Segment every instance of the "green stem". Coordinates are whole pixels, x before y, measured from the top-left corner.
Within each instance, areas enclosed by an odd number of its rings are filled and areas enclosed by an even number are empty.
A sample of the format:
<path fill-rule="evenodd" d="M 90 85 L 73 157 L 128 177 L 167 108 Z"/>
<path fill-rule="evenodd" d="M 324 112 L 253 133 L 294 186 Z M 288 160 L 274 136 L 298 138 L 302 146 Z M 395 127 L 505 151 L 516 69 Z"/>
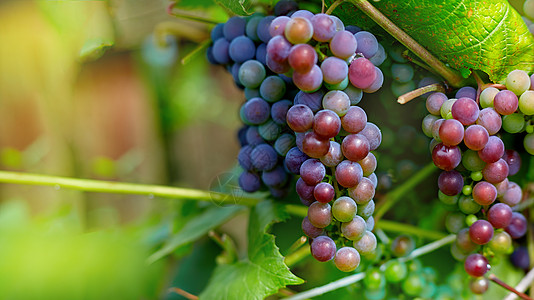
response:
<path fill-rule="evenodd" d="M 86 179 L 80 179 L 64 177 L 5 171 L 0 171 L 0 182 L 31 185 L 52 186 L 58 189 L 62 188 L 92 192 L 145 195 L 153 197 L 175 198 L 200 201 L 210 201 L 221 204 L 236 204 L 250 206 L 256 205 L 261 200 L 256 198 L 234 196 L 222 193 L 192 189 L 156 185 L 152 185 L 106 181 Z"/>
<path fill-rule="evenodd" d="M 306 246 L 303 246 L 296 251 L 286 256 L 284 261 L 287 266 L 290 267 L 301 261 L 309 255 L 310 255 L 310 247 Z"/>
<path fill-rule="evenodd" d="M 376 223 L 376 227 L 385 231 L 389 232 L 393 232 L 414 235 L 423 238 L 433 240 L 438 240 L 443 238 L 448 235 L 441 232 L 429 230 L 422 229 L 418 227 L 411 225 L 383 219 Z"/>
<path fill-rule="evenodd" d="M 175 8 L 175 6 L 176 2 L 172 2 L 167 9 L 167 13 L 172 16 L 183 18 L 185 19 L 203 23 L 217 25 L 215 24 L 221 23 L 216 20 L 211 19 L 204 17 L 192 15 L 181 10 Z"/>
<path fill-rule="evenodd" d="M 332 14 L 332 13 L 335 9 L 336 8 L 342 3 L 346 1 L 344 0 L 336 0 L 335 2 L 331 4 L 331 5 L 325 13 L 325 14 L 329 15 Z"/>
<path fill-rule="evenodd" d="M 410 36 L 396 25 L 366 0 L 347 0 L 364 12 L 369 17 L 396 39 L 413 52 L 422 60 L 435 70 L 439 74 L 446 79 L 449 84 L 455 87 L 459 87 L 463 85 L 464 81 L 463 77 L 457 72 L 448 67 L 433 55 Z"/>
<path fill-rule="evenodd" d="M 307 215 L 307 213 L 308 207 L 301 205 L 288 204 L 284 206 L 286 207 L 285 208 L 288 213 L 292 215 L 302 217 L 306 217 Z"/>
<path fill-rule="evenodd" d="M 384 197 L 377 206 L 376 212 L 374 217 L 377 224 L 381 218 L 396 202 L 400 200 L 405 193 L 411 190 L 435 171 L 438 170 L 433 163 L 430 163 L 413 175 L 407 180 L 387 194 Z"/>

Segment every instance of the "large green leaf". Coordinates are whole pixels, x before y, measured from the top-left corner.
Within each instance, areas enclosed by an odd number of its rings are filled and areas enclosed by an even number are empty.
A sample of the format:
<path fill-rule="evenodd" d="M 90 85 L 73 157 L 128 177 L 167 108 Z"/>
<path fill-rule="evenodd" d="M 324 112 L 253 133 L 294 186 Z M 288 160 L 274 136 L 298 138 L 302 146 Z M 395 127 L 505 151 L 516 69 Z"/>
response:
<path fill-rule="evenodd" d="M 248 0 L 214 0 L 215 2 L 223 7 L 228 10 L 237 15 L 249 15 L 248 9 L 251 7 L 251 2 Z"/>
<path fill-rule="evenodd" d="M 275 244 L 274 236 L 266 232 L 272 223 L 282 221 L 287 218 L 287 213 L 278 206 L 269 201 L 264 201 L 259 204 L 251 211 L 248 230 L 248 257 L 234 264 L 218 265 L 207 287 L 200 296 L 201 299 L 261 299 L 276 292 L 287 285 L 302 284 L 303 280 L 292 274 L 284 263 L 283 258 Z"/>
<path fill-rule="evenodd" d="M 190 221 L 177 233 L 170 238 L 161 249 L 152 254 L 147 260 L 150 264 L 151 263 L 171 253 L 180 246 L 190 242 L 194 241 L 204 235 L 210 230 L 218 226 L 236 214 L 244 209 L 244 207 L 235 205 L 236 206 L 220 207 L 214 207 L 207 210 L 194 219 Z"/>
<path fill-rule="evenodd" d="M 440 59 L 448 63 L 454 68 L 464 72 L 468 69 L 481 70 L 490 75 L 490 79 L 496 82 L 503 81 L 508 73 L 515 69 L 521 69 L 531 73 L 534 69 L 534 39 L 517 12 L 510 5 L 506 0 L 413 0 L 409 1 L 386 1 L 372 2 L 376 7 L 396 24 Z M 346 3 L 333 12 L 348 24 L 355 24 L 369 28 L 369 19 L 363 17 L 361 13 L 350 3 Z"/>

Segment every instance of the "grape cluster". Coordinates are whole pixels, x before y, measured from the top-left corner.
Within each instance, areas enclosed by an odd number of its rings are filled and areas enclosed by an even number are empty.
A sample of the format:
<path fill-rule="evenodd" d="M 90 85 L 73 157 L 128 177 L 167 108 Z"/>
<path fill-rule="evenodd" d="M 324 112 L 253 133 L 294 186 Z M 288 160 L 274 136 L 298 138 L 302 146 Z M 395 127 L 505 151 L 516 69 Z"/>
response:
<path fill-rule="evenodd" d="M 373 92 L 379 89 L 383 80 L 382 72 L 370 61 L 378 52 L 378 42 L 371 33 L 350 27 L 355 33 L 345 29 L 344 24 L 336 17 L 323 14 L 314 14 L 305 10 L 298 10 L 289 17 L 280 16 L 271 21 L 270 30 L 273 37 L 267 45 L 266 65 L 276 73 L 291 74 L 294 84 L 300 89 L 286 115 L 287 125 L 295 132 L 297 146 L 288 151 L 285 160 L 286 169 L 300 176 L 296 184 L 296 190 L 303 204 L 309 206 L 308 215 L 302 222 L 303 231 L 310 238 L 312 255 L 319 261 L 333 260 L 339 271 L 353 271 L 360 264 L 360 255 L 372 254 L 377 244 L 376 236 L 371 232 L 374 226 L 373 214 L 375 205 L 373 199 L 377 182 L 374 172 L 377 164 L 373 152 L 381 144 L 381 132 L 375 124 L 368 122 L 366 112 L 358 106 L 364 92 Z"/>
<path fill-rule="evenodd" d="M 530 107 L 524 102 L 532 91 L 527 91 L 531 84 L 529 76 L 525 72 L 516 70 L 510 73 L 506 81 L 506 89 L 500 91 L 492 86 L 483 90 L 479 98 L 481 107 L 476 103 L 477 91 L 471 87 L 463 87 L 456 93 L 455 98 L 449 99 L 444 93 L 433 93 L 426 99 L 426 106 L 430 114 L 425 117 L 422 125 L 424 133 L 434 139 L 430 142 L 434 164 L 443 170 L 438 179 L 439 199 L 449 205 L 458 205 L 460 211 L 467 215 L 466 222 L 469 228 L 457 229 L 457 241 L 452 245 L 451 252 L 456 259 L 465 260 L 465 270 L 470 276 L 479 277 L 484 275 L 489 268 L 488 258 L 501 253 L 508 253 L 511 249 L 512 241 L 526 234 L 527 222 L 523 215 L 511 209 L 522 200 L 522 191 L 519 185 L 508 180 L 507 176 L 516 174 L 519 170 L 522 161 L 517 151 L 505 149 L 505 145 L 498 134 L 501 129 L 516 127 L 509 124 L 508 117 L 520 114 L 520 119 L 524 120 L 523 114 Z M 523 100 L 517 101 L 520 94 Z M 519 108 L 522 113 L 515 111 Z"/>
<path fill-rule="evenodd" d="M 244 90 L 246 101 L 240 109 L 240 117 L 244 124 L 238 134 L 241 146 L 238 156 L 238 161 L 243 170 L 239 178 L 239 185 L 245 191 L 250 193 L 267 188 L 274 197 L 283 198 L 290 190 L 291 174 L 283 167 L 283 158 L 295 144 L 295 136 L 287 126 L 285 116 L 293 102 L 286 100 L 294 97 L 296 90 L 292 83 L 291 78 L 271 72 L 266 66 L 266 47 L 271 38 L 268 26 L 275 17 L 271 16 L 254 15 L 248 18 L 240 17 L 232 17 L 227 22 L 216 25 L 211 32 L 212 45 L 208 49 L 207 54 L 209 61 L 215 64 L 224 65 L 232 75 L 237 86 Z"/>

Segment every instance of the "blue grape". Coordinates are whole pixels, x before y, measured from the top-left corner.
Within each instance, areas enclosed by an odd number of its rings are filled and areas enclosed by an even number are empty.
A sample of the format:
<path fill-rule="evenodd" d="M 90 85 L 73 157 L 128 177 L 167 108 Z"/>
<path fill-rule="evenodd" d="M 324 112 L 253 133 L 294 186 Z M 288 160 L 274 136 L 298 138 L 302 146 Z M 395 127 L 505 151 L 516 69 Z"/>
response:
<path fill-rule="evenodd" d="M 284 160 L 284 163 L 288 171 L 289 171 L 294 174 L 299 175 L 300 173 L 300 168 L 303 162 L 307 160 L 309 157 L 296 147 L 292 147 L 287 153 Z"/>
<path fill-rule="evenodd" d="M 254 98 L 244 103 L 243 108 L 243 114 L 246 120 L 252 124 L 257 125 L 261 124 L 265 122 L 269 119 L 270 113 L 270 107 L 268 103 L 264 100 L 260 98 Z"/>
<path fill-rule="evenodd" d="M 352 33 L 353 34 L 357 33 L 358 32 L 362 31 L 363 30 L 359 27 L 354 25 L 348 25 L 345 27 L 345 31 L 346 30 Z"/>
<path fill-rule="evenodd" d="M 249 145 L 246 145 L 240 149 L 238 156 L 238 161 L 240 165 L 244 170 L 251 171 L 253 170 L 252 162 L 250 156 L 251 153 L 253 149 L 253 147 Z"/>
<path fill-rule="evenodd" d="M 475 88 L 467 86 L 461 88 L 456 92 L 455 97 L 457 99 L 459 99 L 463 97 L 469 98 L 475 101 L 477 92 Z"/>
<path fill-rule="evenodd" d="M 244 87 L 241 83 L 239 77 L 239 70 L 241 66 L 241 64 L 239 63 L 236 63 L 232 64 L 230 71 L 234 80 L 234 82 L 238 88 L 244 89 Z"/>
<path fill-rule="evenodd" d="M 241 173 L 238 180 L 240 187 L 246 192 L 252 193 L 257 191 L 260 189 L 261 185 L 261 181 L 260 177 L 256 174 L 251 172 L 245 171 L 245 172 Z"/>
<path fill-rule="evenodd" d="M 245 28 L 245 32 L 248 37 L 254 41 L 259 41 L 259 39 L 257 33 L 257 29 L 259 24 L 264 17 L 260 15 L 256 15 L 249 18 Z"/>
<path fill-rule="evenodd" d="M 267 44 L 263 43 L 259 45 L 258 46 L 256 50 L 256 57 L 255 55 L 256 60 L 263 64 L 263 65 L 267 65 L 266 59 L 267 55 L 267 51 L 266 48 Z"/>
<path fill-rule="evenodd" d="M 343 90 L 347 95 L 348 96 L 352 106 L 357 105 L 361 100 L 363 96 L 363 94 L 362 90 L 356 87 L 351 84 L 347 88 Z"/>
<path fill-rule="evenodd" d="M 260 96 L 267 101 L 271 102 L 275 102 L 281 99 L 284 95 L 286 91 L 286 86 L 284 80 L 277 76 L 268 76 L 261 84 L 260 89 Z"/>
<path fill-rule="evenodd" d="M 229 48 L 229 42 L 224 38 L 220 38 L 214 42 L 212 50 L 213 50 L 213 56 L 215 60 L 216 61 L 220 64 L 226 64 L 230 62 L 230 58 L 228 50 Z"/>
<path fill-rule="evenodd" d="M 245 87 L 244 90 L 245 99 L 248 100 L 249 100 L 253 98 L 260 97 L 260 94 L 258 89 L 252 89 Z"/>
<path fill-rule="evenodd" d="M 250 155 L 252 162 L 252 164 L 256 170 L 264 171 L 268 170 L 272 170 L 276 165 L 278 160 L 278 155 L 275 150 L 271 145 L 265 144 L 260 144 L 254 148 Z"/>
<path fill-rule="evenodd" d="M 238 63 L 242 63 L 246 61 L 254 58 L 256 50 L 254 43 L 251 39 L 245 36 L 239 36 L 232 40 L 229 46 L 229 55 L 231 59 Z"/>
<path fill-rule="evenodd" d="M 213 45 L 210 45 L 207 50 L 206 53 L 206 57 L 209 63 L 214 65 L 218 65 L 219 64 L 217 60 L 215 58 L 213 54 Z"/>
<path fill-rule="evenodd" d="M 387 54 L 384 48 L 381 44 L 378 44 L 378 48 L 377 53 L 370 58 L 368 59 L 376 66 L 380 66 L 387 58 Z"/>
<path fill-rule="evenodd" d="M 224 23 L 220 23 L 213 27 L 213 28 L 210 34 L 211 40 L 214 41 L 215 41 L 220 38 L 224 37 L 223 31 Z"/>
<path fill-rule="evenodd" d="M 370 58 L 376 54 L 378 50 L 378 42 L 376 38 L 372 33 L 365 31 L 361 31 L 354 34 L 357 42 L 357 47 L 356 52 L 361 53 L 363 54 L 365 58 Z"/>
<path fill-rule="evenodd" d="M 233 16 L 235 17 L 232 17 L 224 24 L 223 29 L 223 33 L 226 40 L 231 41 L 235 38 L 237 37 L 245 34 L 246 20 L 243 18 L 237 16 Z"/>
<path fill-rule="evenodd" d="M 238 132 L 237 136 L 241 147 L 243 147 L 246 145 L 248 145 L 248 143 L 246 139 L 246 132 L 248 131 L 248 127 L 247 125 L 243 125 L 238 131 Z"/>
<path fill-rule="evenodd" d="M 246 132 L 246 139 L 248 144 L 252 146 L 255 146 L 260 144 L 265 143 L 265 141 L 260 135 L 258 131 L 258 127 L 254 126 L 249 126 Z"/>
<path fill-rule="evenodd" d="M 261 176 L 263 183 L 270 187 L 280 187 L 284 185 L 287 181 L 288 177 L 287 174 L 281 166 L 277 166 L 272 170 L 268 171 L 264 171 Z"/>
<path fill-rule="evenodd" d="M 280 125 L 285 125 L 286 123 L 286 118 L 287 112 L 292 105 L 292 102 L 288 100 L 280 100 L 282 101 L 275 102 L 271 107 L 271 117 L 275 123 L 279 124 Z"/>
<path fill-rule="evenodd" d="M 260 21 L 257 27 L 257 35 L 260 40 L 265 43 L 268 43 L 271 38 L 271 36 L 269 32 L 269 28 L 272 21 L 276 17 L 272 16 L 267 16 Z"/>

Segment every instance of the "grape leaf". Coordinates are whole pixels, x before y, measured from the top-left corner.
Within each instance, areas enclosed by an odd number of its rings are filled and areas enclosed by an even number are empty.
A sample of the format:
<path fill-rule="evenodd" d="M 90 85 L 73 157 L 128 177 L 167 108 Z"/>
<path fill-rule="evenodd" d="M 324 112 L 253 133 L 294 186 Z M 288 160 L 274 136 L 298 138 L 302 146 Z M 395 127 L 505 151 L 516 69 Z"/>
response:
<path fill-rule="evenodd" d="M 502 82 L 510 71 L 517 69 L 521 69 L 531 73 L 534 69 L 534 38 L 519 15 L 506 0 L 475 0 L 471 1 L 461 0 L 413 0 L 409 1 L 386 1 L 372 2 L 376 7 L 396 24 L 441 60 L 449 63 L 451 67 L 461 71 L 471 69 L 485 71 L 494 82 Z M 369 19 L 362 17 L 363 13 L 350 3 L 346 3 L 334 11 L 346 24 L 355 24 L 369 29 Z"/>
<path fill-rule="evenodd" d="M 173 252 L 177 247 L 196 240 L 205 234 L 210 230 L 218 226 L 245 208 L 242 206 L 233 205 L 235 206 L 221 207 L 214 207 L 207 210 L 195 218 L 191 220 L 177 233 L 168 239 L 164 246 L 150 256 L 147 260 L 150 263 L 154 262 L 159 259 Z"/>
<path fill-rule="evenodd" d="M 215 0 L 215 4 L 216 3 L 220 5 L 226 9 L 237 15 L 241 15 L 242 16 L 251 14 L 247 11 L 251 6 L 251 2 L 248 0 Z"/>
<path fill-rule="evenodd" d="M 250 214 L 248 232 L 248 257 L 234 264 L 219 265 L 215 270 L 206 289 L 200 295 L 200 299 L 261 299 L 276 292 L 287 285 L 303 284 L 303 280 L 292 274 L 284 263 L 283 258 L 275 244 L 274 236 L 266 232 L 272 223 L 282 221 L 288 217 L 287 213 L 278 206 L 269 201 L 263 201 L 254 208 Z"/>

